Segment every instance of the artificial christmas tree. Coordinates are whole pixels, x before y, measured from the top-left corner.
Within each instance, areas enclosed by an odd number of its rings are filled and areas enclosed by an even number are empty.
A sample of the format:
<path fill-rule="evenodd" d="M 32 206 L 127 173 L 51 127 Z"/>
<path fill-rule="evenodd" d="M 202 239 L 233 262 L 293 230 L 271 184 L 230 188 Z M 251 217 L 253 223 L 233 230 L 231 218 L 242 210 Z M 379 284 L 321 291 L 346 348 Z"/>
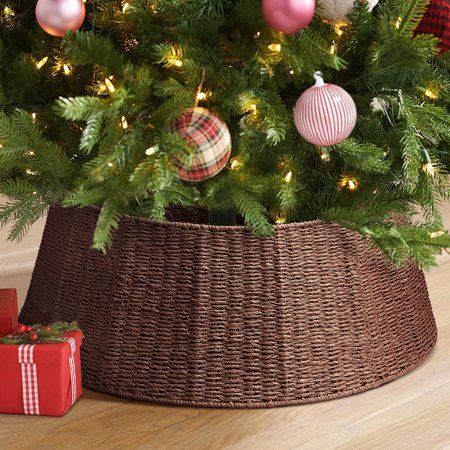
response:
<path fill-rule="evenodd" d="M 264 389 L 220 390 L 234 374 L 247 372 L 255 355 L 239 356 L 244 344 L 232 330 L 251 329 L 252 348 L 271 332 L 281 344 L 292 329 L 301 341 L 308 330 L 287 318 L 300 316 L 303 304 L 292 288 L 312 289 L 330 299 L 322 312 L 309 310 L 309 325 L 316 323 L 317 315 L 341 318 L 344 323 L 373 296 L 374 305 L 394 296 L 411 322 L 399 322 L 398 345 L 390 338 L 376 345 L 397 355 L 390 364 L 374 367 L 362 350 L 350 366 L 384 382 L 413 368 L 433 346 L 435 334 L 423 279 L 411 264 L 432 267 L 435 254 L 450 244 L 439 213 L 439 203 L 450 196 L 442 161 L 446 161 L 450 132 L 448 59 L 439 53 L 438 38 L 416 31 L 429 2 L 422 0 L 380 2 L 372 12 L 364 1 L 356 2 L 344 26 L 318 16 L 308 25 L 298 17 L 300 33 L 272 30 L 262 0 L 177 0 L 87 1 L 87 18 L 78 32 L 68 32 L 63 39 L 49 36 L 36 24 L 33 1 L 11 0 L 1 13 L 1 50 L 0 81 L 0 142 L 0 191 L 10 199 L 0 212 L 1 222 L 13 221 L 11 238 L 20 238 L 32 222 L 51 208 L 38 262 L 22 317 L 30 322 L 61 319 L 72 313 L 86 332 L 87 378 L 92 387 L 119 394 L 161 400 L 160 393 L 172 383 L 163 362 L 188 332 L 187 343 L 204 334 L 213 311 L 225 311 L 210 334 L 224 351 L 218 361 L 202 346 L 185 347 L 171 370 L 191 379 L 197 403 L 235 404 L 238 397 L 244 405 L 281 403 L 288 388 L 263 371 L 260 379 L 272 380 L 280 388 L 265 394 Z M 147 359 L 158 352 L 156 330 L 165 330 L 166 353 L 159 358 L 161 381 L 153 384 L 144 368 L 136 384 L 148 394 L 134 391 L 128 375 L 107 381 L 98 371 L 92 348 L 104 348 L 105 332 L 122 326 L 123 346 L 134 365 L 140 357 L 138 339 L 156 343 L 144 351 Z M 337 377 L 329 365 L 330 380 L 321 393 L 302 396 L 301 375 L 293 384 L 290 403 L 341 395 L 377 385 L 364 378 L 341 392 L 331 381 Z M 352 287 L 341 315 L 341 298 L 331 293 L 321 270 L 327 257 L 334 271 L 338 265 Z M 293 121 L 296 99 L 309 88 L 347 94 L 322 97 L 321 90 L 295 111 L 295 123 L 313 126 L 318 135 L 336 138 L 322 141 L 301 138 Z M 230 355 L 233 366 L 221 372 L 221 382 L 209 392 L 202 383 L 204 370 L 180 371 L 175 367 L 205 367 L 226 362 Z M 304 352 L 313 354 L 316 343 L 331 339 L 318 334 L 307 350 L 286 344 L 286 358 L 295 374 Z M 183 119 L 199 107 L 219 125 L 214 133 Z M 236 211 L 238 226 L 207 225 L 208 209 L 229 215 Z M 358 322 L 346 327 L 335 326 L 337 342 L 345 342 L 370 326 Z M 383 289 L 371 278 L 371 295 L 356 280 L 377 266 Z M 98 291 L 87 288 L 97 276 L 102 290 L 111 292 L 109 307 Z M 276 360 L 278 352 L 260 353 L 262 368 Z M 329 85 L 311 88 L 314 73 L 320 71 Z M 308 357 L 302 368 L 324 381 Z M 300 1 L 272 2 L 272 8 L 297 7 Z M 359 250 L 368 258 L 369 269 L 354 261 Z M 238 344 L 227 354 L 226 336 L 236 337 Z M 190 403 L 188 398 L 179 399 L 176 388 L 167 401 Z M 207 171 L 196 176 L 200 156 L 205 149 L 207 158 L 199 164 Z M 159 297 L 177 297 L 177 303 L 157 304 Z M 241 303 L 244 323 L 233 321 Z M 150 313 L 142 327 L 137 310 Z M 411 348 L 418 350 L 408 365 L 404 361 Z M 425 212 L 422 223 L 414 218 L 417 208 Z M 256 274 L 270 272 L 268 286 Z M 178 277 L 163 267 L 183 268 Z M 386 327 L 394 319 L 372 320 Z M 297 240 L 307 230 L 311 231 L 307 241 Z M 298 281 L 303 265 L 309 276 Z M 415 305 L 413 318 L 407 304 L 410 299 Z M 235 384 L 246 387 L 244 374 Z M 365 334 L 368 348 L 376 344 Z M 401 279 L 409 279 L 413 287 L 406 287 Z M 118 364 L 111 349 L 111 365 Z M 247 265 L 257 271 L 245 274 Z M 120 308 L 117 318 L 109 311 Z M 193 135 L 203 139 L 193 145 Z M 316 147 L 307 140 L 330 147 Z M 69 265 L 74 248 L 77 256 Z"/>

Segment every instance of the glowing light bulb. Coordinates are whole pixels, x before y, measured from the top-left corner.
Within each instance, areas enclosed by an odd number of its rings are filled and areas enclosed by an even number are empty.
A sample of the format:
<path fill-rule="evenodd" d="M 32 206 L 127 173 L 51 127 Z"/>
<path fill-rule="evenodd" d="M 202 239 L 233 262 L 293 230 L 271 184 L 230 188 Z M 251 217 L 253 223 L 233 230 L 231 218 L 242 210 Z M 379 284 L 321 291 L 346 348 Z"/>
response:
<path fill-rule="evenodd" d="M 106 78 L 104 82 L 107 88 L 110 93 L 114 93 L 116 90 L 113 84 L 110 79 L 111 78 Z"/>
<path fill-rule="evenodd" d="M 197 100 L 201 101 L 205 99 L 207 96 L 208 95 L 204 92 L 199 92 L 196 97 L 197 99 Z"/>
<path fill-rule="evenodd" d="M 148 156 L 150 156 L 156 153 L 157 149 L 155 146 L 151 146 L 153 147 L 148 148 L 145 150 L 145 154 Z"/>
<path fill-rule="evenodd" d="M 284 179 L 286 183 L 290 183 L 292 179 L 292 171 L 289 171 L 285 177 L 284 178 Z"/>
<path fill-rule="evenodd" d="M 435 170 L 435 166 L 432 162 L 428 162 L 422 166 L 422 171 L 423 169 L 424 173 L 431 177 L 434 177 L 436 172 Z"/>
<path fill-rule="evenodd" d="M 295 73 L 295 71 L 291 69 L 289 72 L 290 75 L 294 75 Z"/>
<path fill-rule="evenodd" d="M 63 73 L 67 76 L 71 75 L 72 71 L 68 64 L 63 64 Z"/>
<path fill-rule="evenodd" d="M 173 61 L 173 65 L 175 65 L 177 67 L 181 67 L 183 66 L 183 62 L 182 61 L 178 59 L 174 59 Z"/>
<path fill-rule="evenodd" d="M 112 162 L 108 162 L 108 164 L 107 164 L 109 168 L 113 167 L 114 164 Z"/>
<path fill-rule="evenodd" d="M 238 170 L 242 165 L 242 163 L 238 160 L 240 159 L 234 158 L 231 162 L 230 168 L 233 170 Z"/>
<path fill-rule="evenodd" d="M 438 99 L 438 97 L 436 93 L 434 92 L 429 88 L 427 88 L 424 93 L 425 95 L 426 96 L 433 100 Z"/>
<path fill-rule="evenodd" d="M 402 18 L 400 17 L 398 17 L 394 25 L 396 29 L 399 29 L 402 23 Z"/>
<path fill-rule="evenodd" d="M 444 231 L 434 231 L 436 232 L 431 232 L 429 237 L 433 239 L 438 238 L 446 234 L 446 232 Z"/>
<path fill-rule="evenodd" d="M 342 36 L 344 32 L 343 31 L 340 27 L 336 25 L 334 28 L 335 31 L 338 36 L 340 37 Z"/>
<path fill-rule="evenodd" d="M 268 44 L 268 49 L 272 51 L 277 53 L 281 52 L 281 44 L 277 43 L 273 43 L 269 45 Z"/>
<path fill-rule="evenodd" d="M 125 2 L 122 7 L 122 12 L 125 13 L 129 10 L 131 6 L 130 3 L 126 2 Z"/>
<path fill-rule="evenodd" d="M 33 123 L 35 123 L 37 119 L 37 115 L 34 111 L 31 115 Z"/>
<path fill-rule="evenodd" d="M 34 151 L 30 151 L 26 154 L 29 156 L 34 156 L 35 154 L 35 152 Z"/>
<path fill-rule="evenodd" d="M 250 111 L 252 114 L 256 114 L 257 112 L 257 105 L 254 103 L 252 103 L 249 105 Z"/>
<path fill-rule="evenodd" d="M 128 123 L 126 118 L 124 117 L 126 116 L 122 116 L 121 119 L 121 125 L 124 130 L 126 130 L 128 127 Z"/>
<path fill-rule="evenodd" d="M 337 53 L 338 46 L 336 42 L 334 41 L 330 47 L 329 52 L 332 56 L 333 55 Z"/>
<path fill-rule="evenodd" d="M 43 58 L 38 62 L 36 64 L 37 69 L 41 69 L 47 62 L 49 58 L 47 56 Z"/>
<path fill-rule="evenodd" d="M 324 162 L 328 162 L 332 159 L 331 158 L 328 152 L 324 151 L 321 151 L 320 156 L 321 160 Z"/>
<path fill-rule="evenodd" d="M 278 224 L 285 224 L 287 220 L 286 219 L 285 217 L 280 216 L 278 217 L 277 217 L 275 221 L 277 225 Z"/>
<path fill-rule="evenodd" d="M 3 11 L 5 16 L 7 17 L 11 17 L 15 16 L 15 11 L 14 13 L 13 9 L 8 6 L 5 6 Z"/>
<path fill-rule="evenodd" d="M 347 189 L 351 191 L 353 191 L 357 190 L 359 186 L 359 182 L 358 181 L 355 177 L 349 176 L 343 176 L 340 181 L 339 184 L 339 188 L 342 189 Z"/>

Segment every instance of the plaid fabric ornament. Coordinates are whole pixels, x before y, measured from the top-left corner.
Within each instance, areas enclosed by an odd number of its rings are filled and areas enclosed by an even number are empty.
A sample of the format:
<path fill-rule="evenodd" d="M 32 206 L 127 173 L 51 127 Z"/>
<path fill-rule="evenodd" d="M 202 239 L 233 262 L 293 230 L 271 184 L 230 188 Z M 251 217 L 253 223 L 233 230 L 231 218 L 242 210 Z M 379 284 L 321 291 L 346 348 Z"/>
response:
<path fill-rule="evenodd" d="M 206 109 L 200 107 L 196 107 L 186 111 L 172 124 L 171 129 L 181 135 L 189 147 L 194 150 L 194 154 L 189 161 L 177 158 L 174 159 L 174 163 L 178 167 L 180 179 L 193 182 L 200 181 L 213 177 L 223 169 L 229 159 L 231 152 L 231 136 L 227 126 L 221 119 Z"/>
<path fill-rule="evenodd" d="M 450 48 L 450 0 L 431 0 L 423 17 L 419 25 L 416 30 L 416 34 L 432 34 L 439 39 L 440 54 L 447 52 Z"/>

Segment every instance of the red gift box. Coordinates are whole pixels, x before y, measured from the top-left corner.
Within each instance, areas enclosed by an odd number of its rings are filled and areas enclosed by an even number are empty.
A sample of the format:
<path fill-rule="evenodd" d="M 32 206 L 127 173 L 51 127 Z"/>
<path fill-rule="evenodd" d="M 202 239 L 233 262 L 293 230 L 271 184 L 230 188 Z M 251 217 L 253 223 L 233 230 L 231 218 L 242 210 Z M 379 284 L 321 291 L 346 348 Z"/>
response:
<path fill-rule="evenodd" d="M 20 345 L 0 344 L 0 413 L 58 416 L 64 415 L 82 394 L 80 356 L 80 348 L 82 341 L 82 331 L 72 331 L 63 334 L 63 338 L 67 339 L 65 343 L 51 344 L 34 344 Z"/>
<path fill-rule="evenodd" d="M 16 289 L 0 289 L 0 338 L 13 332 L 17 329 L 18 323 L 18 309 L 17 294 Z"/>

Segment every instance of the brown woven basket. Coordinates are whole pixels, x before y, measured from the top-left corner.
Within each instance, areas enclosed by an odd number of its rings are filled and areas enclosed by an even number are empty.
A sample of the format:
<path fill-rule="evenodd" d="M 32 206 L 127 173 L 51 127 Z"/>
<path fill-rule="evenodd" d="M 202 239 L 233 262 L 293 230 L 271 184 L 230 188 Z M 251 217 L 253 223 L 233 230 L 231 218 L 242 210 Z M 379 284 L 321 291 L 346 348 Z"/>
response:
<path fill-rule="evenodd" d="M 413 265 L 397 270 L 369 243 L 356 234 L 337 226 L 316 221 L 278 226 L 273 238 L 257 238 L 245 227 L 221 227 L 202 225 L 207 215 L 201 211 L 174 211 L 171 218 L 179 222 L 158 223 L 124 215 L 111 248 L 106 255 L 90 249 L 98 208 L 72 209 L 53 207 L 50 211 L 33 277 L 21 318 L 24 323 L 49 323 L 56 320 L 78 320 L 86 335 L 82 350 L 84 385 L 89 388 L 136 399 L 182 405 L 224 407 L 265 407 L 300 404 L 346 396 L 370 389 L 397 378 L 418 366 L 430 352 L 436 342 L 436 328 L 422 272 Z"/>

